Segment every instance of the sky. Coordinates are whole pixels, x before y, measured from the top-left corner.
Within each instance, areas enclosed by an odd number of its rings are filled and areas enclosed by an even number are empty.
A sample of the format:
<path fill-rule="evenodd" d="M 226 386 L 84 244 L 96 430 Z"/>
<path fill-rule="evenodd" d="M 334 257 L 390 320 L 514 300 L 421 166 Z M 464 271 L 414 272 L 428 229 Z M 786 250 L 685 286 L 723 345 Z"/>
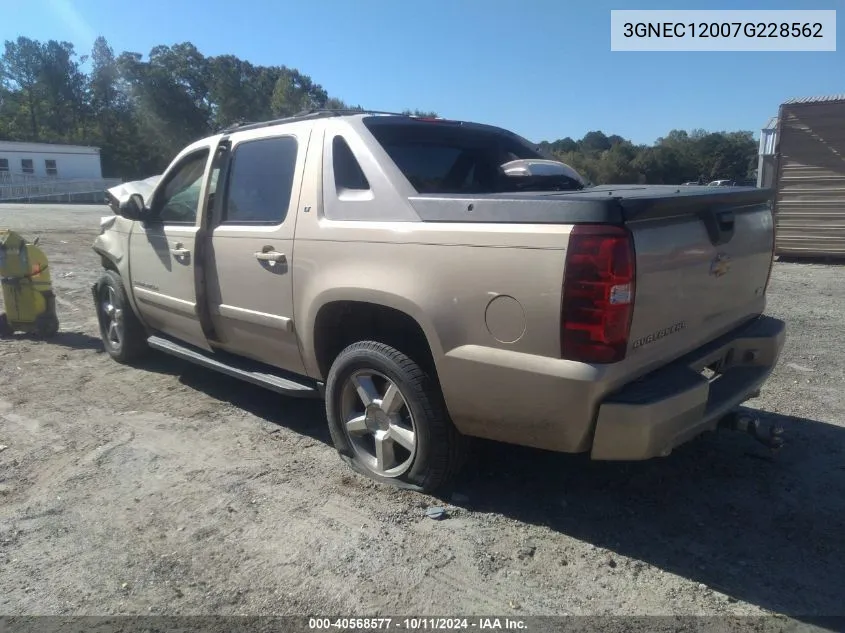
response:
<path fill-rule="evenodd" d="M 845 36 L 840 36 L 836 52 L 610 52 L 610 9 L 837 9 L 837 32 L 844 33 L 845 4 L 840 0 L 715 0 L 701 1 L 561 0 L 327 0 L 151 0 L 125 2 L 118 0 L 6 0 L 0 16 L 0 41 L 24 35 L 37 40 L 55 39 L 72 42 L 80 53 L 89 53 L 95 37 L 104 35 L 116 53 L 131 51 L 147 55 L 155 45 L 191 41 L 205 55 L 232 54 L 260 65 L 287 65 L 308 75 L 332 96 L 372 109 L 391 111 L 413 108 L 436 111 L 440 116 L 500 125 L 534 141 L 581 137 L 592 129 L 620 135 L 637 143 L 651 143 L 672 129 L 745 130 L 758 131 L 786 98 L 845 93 Z"/>

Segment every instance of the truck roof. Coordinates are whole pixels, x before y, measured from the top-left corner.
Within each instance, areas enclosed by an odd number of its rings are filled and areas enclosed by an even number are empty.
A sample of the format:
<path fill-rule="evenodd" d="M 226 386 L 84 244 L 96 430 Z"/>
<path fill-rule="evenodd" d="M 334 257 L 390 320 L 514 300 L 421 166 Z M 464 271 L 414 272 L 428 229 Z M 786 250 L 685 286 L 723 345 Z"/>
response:
<path fill-rule="evenodd" d="M 247 130 L 252 130 L 295 122 L 332 117 L 354 118 L 377 117 L 383 117 L 387 119 L 426 122 L 440 122 L 460 126 L 502 132 L 512 136 L 518 135 L 508 130 L 494 126 L 473 122 L 447 119 L 442 117 L 423 116 L 401 113 L 372 110 L 348 109 L 312 109 L 291 116 L 259 122 L 246 122 L 234 124 L 219 131 L 218 134 L 225 134 Z"/>

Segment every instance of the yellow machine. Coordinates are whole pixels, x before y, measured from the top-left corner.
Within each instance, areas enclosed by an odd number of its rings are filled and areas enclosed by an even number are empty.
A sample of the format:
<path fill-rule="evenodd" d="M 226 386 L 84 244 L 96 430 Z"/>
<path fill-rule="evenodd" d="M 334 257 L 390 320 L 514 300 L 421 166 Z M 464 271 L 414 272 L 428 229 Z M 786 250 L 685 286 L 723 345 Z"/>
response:
<path fill-rule="evenodd" d="M 33 244 L 28 243 L 18 234 L 10 230 L 0 229 L 0 280 L 5 313 L 0 313 L 0 337 L 19 331 L 35 334 L 42 337 L 50 337 L 58 332 L 59 327 L 47 258 L 42 250 L 37 247 L 37 238 Z"/>

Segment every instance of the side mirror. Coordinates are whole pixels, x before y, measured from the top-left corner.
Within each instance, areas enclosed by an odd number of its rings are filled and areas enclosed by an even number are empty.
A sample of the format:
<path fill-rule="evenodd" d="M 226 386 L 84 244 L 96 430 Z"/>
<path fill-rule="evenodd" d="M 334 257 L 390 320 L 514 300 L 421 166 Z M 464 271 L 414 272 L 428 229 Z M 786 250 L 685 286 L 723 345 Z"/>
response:
<path fill-rule="evenodd" d="M 131 220 L 140 220 L 144 219 L 147 210 L 146 210 L 143 197 L 137 193 L 133 193 L 124 201 L 119 205 L 119 212 L 121 216 Z"/>

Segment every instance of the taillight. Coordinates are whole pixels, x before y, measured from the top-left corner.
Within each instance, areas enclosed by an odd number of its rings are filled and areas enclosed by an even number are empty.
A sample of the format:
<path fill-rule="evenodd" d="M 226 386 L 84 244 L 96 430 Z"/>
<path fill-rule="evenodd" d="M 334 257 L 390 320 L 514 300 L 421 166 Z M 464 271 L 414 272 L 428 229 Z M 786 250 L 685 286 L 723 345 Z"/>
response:
<path fill-rule="evenodd" d="M 628 344 L 635 292 L 635 256 L 631 235 L 625 228 L 615 226 L 576 225 L 571 232 L 566 256 L 561 317 L 561 357 L 566 359 L 590 363 L 612 363 L 624 359 Z"/>

